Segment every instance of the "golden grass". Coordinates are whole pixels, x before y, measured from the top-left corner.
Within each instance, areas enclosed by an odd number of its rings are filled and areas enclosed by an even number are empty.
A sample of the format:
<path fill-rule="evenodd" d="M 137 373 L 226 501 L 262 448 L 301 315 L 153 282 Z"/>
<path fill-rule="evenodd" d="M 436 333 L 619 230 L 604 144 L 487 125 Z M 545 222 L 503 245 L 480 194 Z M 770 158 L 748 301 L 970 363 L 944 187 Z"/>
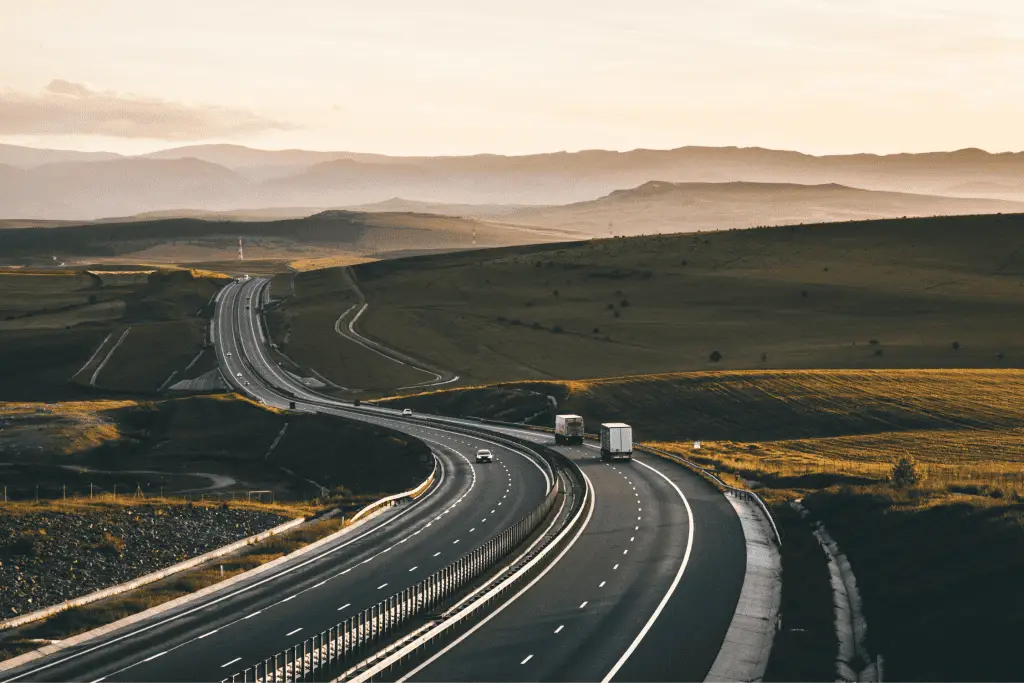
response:
<path fill-rule="evenodd" d="M 187 504 L 182 498 L 154 496 L 136 496 L 132 494 L 113 495 L 109 494 L 98 494 L 93 498 L 73 498 L 42 501 L 38 503 L 31 501 L 10 501 L 0 504 L 0 513 L 6 516 L 15 517 L 38 512 L 42 510 L 67 514 L 88 516 L 111 510 L 144 506 L 153 507 L 179 507 Z M 217 508 L 226 505 L 231 509 L 248 510 L 273 513 L 292 518 L 310 516 L 323 508 L 304 502 L 284 502 L 262 503 L 243 500 L 229 500 L 221 501 L 207 500 L 190 502 L 194 507 Z"/>
<path fill-rule="evenodd" d="M 11 422 L 3 431 L 0 441 L 13 442 L 29 445 L 45 445 L 50 450 L 70 454 L 84 452 L 105 443 L 120 439 L 121 435 L 114 419 L 107 412 L 137 406 L 139 402 L 127 400 L 97 400 L 48 403 L 16 402 L 0 403 L 0 417 L 5 417 Z M 19 425 L 18 418 L 33 418 L 28 422 Z"/>
<path fill-rule="evenodd" d="M 326 257 L 315 257 L 295 259 L 288 262 L 288 266 L 293 269 L 299 271 L 307 271 L 344 266 L 349 266 L 377 261 L 377 259 L 356 254 L 338 254 Z"/>

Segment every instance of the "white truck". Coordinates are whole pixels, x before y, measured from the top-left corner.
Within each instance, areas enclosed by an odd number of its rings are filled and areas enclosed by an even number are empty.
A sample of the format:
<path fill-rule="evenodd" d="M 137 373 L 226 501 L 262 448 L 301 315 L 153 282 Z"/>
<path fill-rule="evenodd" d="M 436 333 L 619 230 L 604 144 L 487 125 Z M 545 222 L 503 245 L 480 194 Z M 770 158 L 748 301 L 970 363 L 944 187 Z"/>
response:
<path fill-rule="evenodd" d="M 555 442 L 558 444 L 582 444 L 584 436 L 584 422 L 582 416 L 571 414 L 555 415 Z"/>
<path fill-rule="evenodd" d="M 601 458 L 606 461 L 620 459 L 632 460 L 632 429 L 630 425 L 623 423 L 603 423 L 600 430 L 601 452 Z"/>

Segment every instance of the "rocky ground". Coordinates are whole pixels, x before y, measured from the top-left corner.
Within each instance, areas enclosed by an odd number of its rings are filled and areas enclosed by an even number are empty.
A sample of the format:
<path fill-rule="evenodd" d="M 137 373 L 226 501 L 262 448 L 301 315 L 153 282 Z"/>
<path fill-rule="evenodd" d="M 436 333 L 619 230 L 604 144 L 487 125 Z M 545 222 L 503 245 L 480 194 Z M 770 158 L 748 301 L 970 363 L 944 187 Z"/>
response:
<path fill-rule="evenodd" d="M 130 507 L 101 508 L 87 512 L 39 509 L 11 514 L 0 509 L 0 613 L 0 619 L 11 618 L 147 574 L 283 523 L 287 518 L 275 513 L 217 507 L 141 505 Z"/>

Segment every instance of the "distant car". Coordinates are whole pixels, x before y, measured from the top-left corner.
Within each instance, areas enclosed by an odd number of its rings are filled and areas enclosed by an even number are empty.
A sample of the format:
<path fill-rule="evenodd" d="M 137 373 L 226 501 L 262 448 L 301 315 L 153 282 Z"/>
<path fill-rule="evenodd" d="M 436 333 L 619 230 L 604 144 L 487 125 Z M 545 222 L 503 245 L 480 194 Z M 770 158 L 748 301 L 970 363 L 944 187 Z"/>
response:
<path fill-rule="evenodd" d="M 250 384 L 250 382 L 249 381 L 245 381 L 244 384 L 245 386 L 249 386 Z"/>
<path fill-rule="evenodd" d="M 231 355 L 232 357 L 232 353 L 229 350 L 225 355 L 230 357 Z"/>
<path fill-rule="evenodd" d="M 241 372 L 237 372 L 239 373 L 236 373 L 236 377 L 242 377 L 242 373 Z"/>
<path fill-rule="evenodd" d="M 414 413 L 411 409 L 407 408 L 402 411 L 403 416 L 410 416 Z"/>
<path fill-rule="evenodd" d="M 486 462 L 493 462 L 493 455 L 490 450 L 486 449 L 479 449 L 476 453 L 475 459 L 477 463 Z"/>

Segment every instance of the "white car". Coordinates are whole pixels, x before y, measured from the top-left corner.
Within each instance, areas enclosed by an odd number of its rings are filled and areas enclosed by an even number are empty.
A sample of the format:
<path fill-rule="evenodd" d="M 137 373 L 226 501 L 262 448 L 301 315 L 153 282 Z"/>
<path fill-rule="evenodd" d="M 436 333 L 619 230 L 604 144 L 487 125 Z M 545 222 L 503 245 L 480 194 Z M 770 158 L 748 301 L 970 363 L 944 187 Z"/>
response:
<path fill-rule="evenodd" d="M 405 416 L 410 416 L 414 413 L 411 409 L 407 408 L 402 410 L 402 415 Z"/>
<path fill-rule="evenodd" d="M 242 374 L 243 373 L 239 372 L 237 374 L 236 372 L 236 377 L 242 378 Z"/>
<path fill-rule="evenodd" d="M 232 352 L 228 351 L 225 355 L 229 357 L 232 356 Z"/>
<path fill-rule="evenodd" d="M 476 453 L 475 459 L 477 463 L 486 462 L 493 462 L 493 455 L 490 450 L 486 449 L 479 449 Z"/>

